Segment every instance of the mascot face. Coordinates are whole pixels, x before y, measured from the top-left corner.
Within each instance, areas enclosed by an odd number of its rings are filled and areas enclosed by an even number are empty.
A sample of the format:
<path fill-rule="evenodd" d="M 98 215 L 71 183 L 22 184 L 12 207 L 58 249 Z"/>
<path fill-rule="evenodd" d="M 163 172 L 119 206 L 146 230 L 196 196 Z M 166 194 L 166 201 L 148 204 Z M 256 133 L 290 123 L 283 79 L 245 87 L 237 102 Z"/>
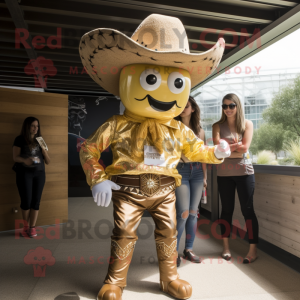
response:
<path fill-rule="evenodd" d="M 125 67 L 121 72 L 119 84 L 120 98 L 126 109 L 133 113 L 144 117 L 156 119 L 171 119 L 179 115 L 184 109 L 187 103 L 189 97 L 191 85 L 190 76 L 188 71 L 178 68 L 153 65 L 139 64 L 133 64 Z"/>

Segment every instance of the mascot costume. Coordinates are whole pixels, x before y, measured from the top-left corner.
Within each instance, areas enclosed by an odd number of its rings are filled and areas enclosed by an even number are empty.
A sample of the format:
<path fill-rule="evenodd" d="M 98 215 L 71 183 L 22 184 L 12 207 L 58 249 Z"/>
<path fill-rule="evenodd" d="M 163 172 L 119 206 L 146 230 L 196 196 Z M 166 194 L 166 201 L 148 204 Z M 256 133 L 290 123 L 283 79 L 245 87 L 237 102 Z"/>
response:
<path fill-rule="evenodd" d="M 96 83 L 112 94 L 119 96 L 125 107 L 125 114 L 112 116 L 92 134 L 81 146 L 80 159 L 95 201 L 98 205 L 107 207 L 112 199 L 114 211 L 114 227 L 111 239 L 111 262 L 103 285 L 98 295 L 97 300 L 120 300 L 125 286 L 127 274 L 137 238 L 136 231 L 144 211 L 148 210 L 155 222 L 155 238 L 159 267 L 161 290 L 178 299 L 188 299 L 192 293 L 192 286 L 180 278 L 177 272 L 175 188 L 181 184 L 181 178 L 176 169 L 182 152 L 190 161 L 214 164 L 218 164 L 231 154 L 228 145 L 225 141 L 214 147 L 205 146 L 203 141 L 197 138 L 192 131 L 182 123 L 173 119 L 181 113 L 186 106 L 191 88 L 201 82 L 219 65 L 224 49 L 224 40 L 220 39 L 214 47 L 205 53 L 196 54 L 190 53 L 188 41 L 184 27 L 179 19 L 167 16 L 152 14 L 141 23 L 131 38 L 116 30 L 104 28 L 96 29 L 85 34 L 81 39 L 79 49 L 82 62 L 88 73 Z M 98 163 L 101 153 L 110 145 L 113 153 L 113 163 L 105 169 Z"/>

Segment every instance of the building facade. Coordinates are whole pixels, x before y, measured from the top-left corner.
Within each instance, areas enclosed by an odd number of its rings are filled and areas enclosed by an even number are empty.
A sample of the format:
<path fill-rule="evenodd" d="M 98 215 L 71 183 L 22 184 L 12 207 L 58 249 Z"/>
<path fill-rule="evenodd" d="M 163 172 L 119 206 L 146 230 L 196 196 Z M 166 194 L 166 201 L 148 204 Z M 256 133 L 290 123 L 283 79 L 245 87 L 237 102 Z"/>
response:
<path fill-rule="evenodd" d="M 247 68 L 244 73 L 237 73 L 242 69 L 238 67 L 239 69 L 230 70 L 222 74 L 216 78 L 210 81 L 206 84 L 193 91 L 192 94 L 199 106 L 201 111 L 201 125 L 205 131 L 208 144 L 212 145 L 212 125 L 220 119 L 222 111 L 221 104 L 223 97 L 229 93 L 234 93 L 238 95 L 242 103 L 246 119 L 252 120 L 255 129 L 257 129 L 263 121 L 262 116 L 262 112 L 271 104 L 274 94 L 278 92 L 281 88 L 289 84 L 296 76 L 300 74 L 300 68 L 284 70 L 268 70 L 264 71 L 255 69 L 247 73 Z"/>

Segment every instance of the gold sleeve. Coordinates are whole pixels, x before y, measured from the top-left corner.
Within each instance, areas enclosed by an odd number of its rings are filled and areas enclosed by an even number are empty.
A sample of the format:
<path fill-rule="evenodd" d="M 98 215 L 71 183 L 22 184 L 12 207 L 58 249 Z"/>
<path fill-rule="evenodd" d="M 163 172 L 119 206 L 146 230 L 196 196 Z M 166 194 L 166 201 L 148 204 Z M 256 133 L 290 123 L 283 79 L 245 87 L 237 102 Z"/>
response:
<path fill-rule="evenodd" d="M 182 147 L 182 152 L 190 161 L 194 162 L 198 162 L 210 164 L 220 164 L 225 160 L 223 159 L 219 159 L 215 157 L 214 152 L 215 147 L 213 146 L 206 146 L 203 141 L 196 136 L 193 131 L 184 125 L 182 126 L 186 127 L 182 130 L 182 135 L 183 140 Z"/>
<path fill-rule="evenodd" d="M 91 188 L 95 185 L 103 181 L 108 179 L 103 167 L 99 162 L 100 157 L 102 152 L 110 145 L 113 139 L 116 126 L 116 121 L 115 116 L 109 119 L 94 132 L 88 139 L 83 142 L 79 155 L 81 164 L 86 175 L 86 179 L 88 184 Z"/>

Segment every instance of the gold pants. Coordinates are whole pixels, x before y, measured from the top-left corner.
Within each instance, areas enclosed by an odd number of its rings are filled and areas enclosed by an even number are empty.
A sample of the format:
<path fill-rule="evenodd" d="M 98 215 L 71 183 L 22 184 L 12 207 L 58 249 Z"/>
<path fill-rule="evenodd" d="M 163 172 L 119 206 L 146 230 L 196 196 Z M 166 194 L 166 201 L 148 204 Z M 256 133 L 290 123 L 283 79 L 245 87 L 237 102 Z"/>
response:
<path fill-rule="evenodd" d="M 173 281 L 178 278 L 176 261 L 177 255 L 176 245 L 177 241 L 176 219 L 175 200 L 175 182 L 161 185 L 158 192 L 152 196 L 147 196 L 138 188 L 126 185 L 121 185 L 119 182 L 111 179 L 121 186 L 121 189 L 112 193 L 112 198 L 114 210 L 114 226 L 111 242 L 111 260 L 109 266 L 108 273 L 104 282 L 110 284 L 114 284 L 125 288 L 127 275 L 135 244 L 138 238 L 136 232 L 142 216 L 146 208 L 151 215 L 155 223 L 155 238 L 157 253 L 159 264 L 160 280 L 167 282 Z"/>

